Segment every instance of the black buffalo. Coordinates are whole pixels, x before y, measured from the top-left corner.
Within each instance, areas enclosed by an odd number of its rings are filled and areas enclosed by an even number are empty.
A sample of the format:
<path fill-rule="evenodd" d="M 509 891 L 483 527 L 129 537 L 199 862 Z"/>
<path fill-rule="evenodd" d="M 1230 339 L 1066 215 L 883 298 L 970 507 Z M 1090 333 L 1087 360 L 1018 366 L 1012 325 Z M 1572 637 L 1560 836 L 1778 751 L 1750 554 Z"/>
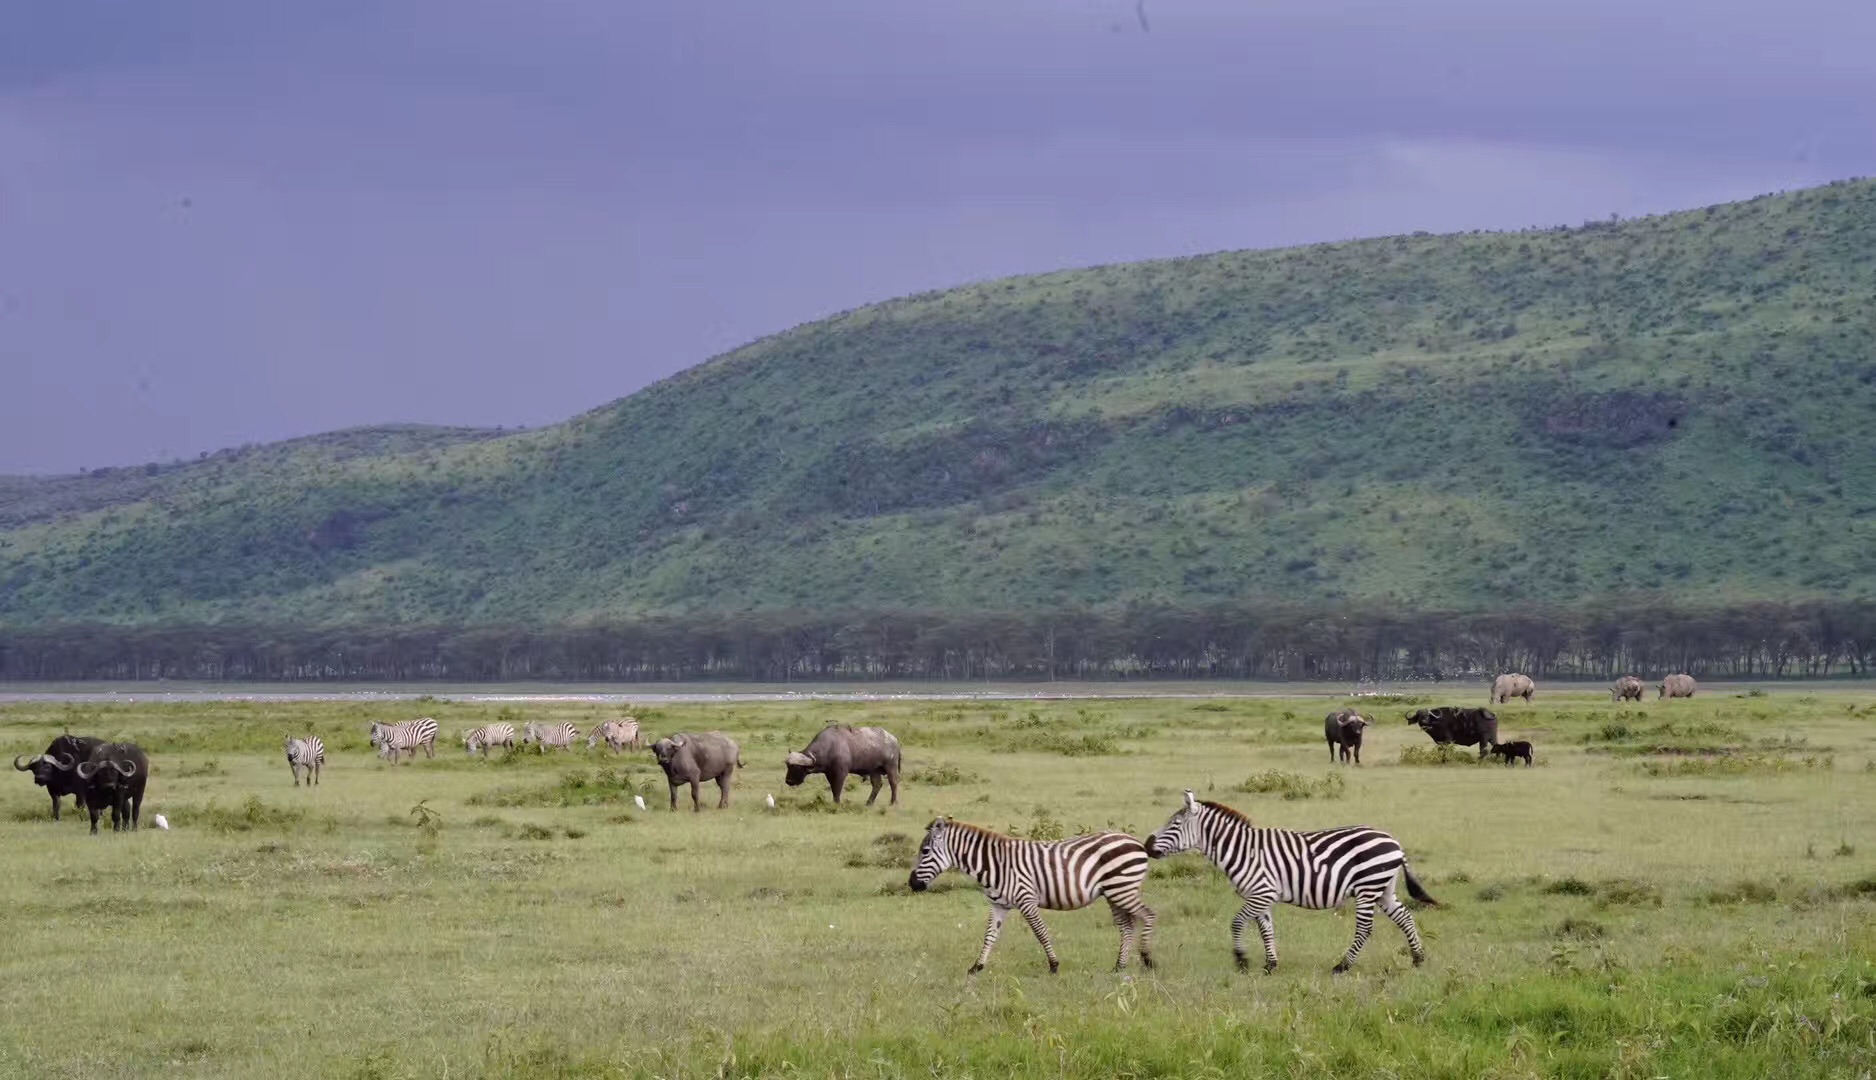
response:
<path fill-rule="evenodd" d="M 20 771 L 32 771 L 36 785 L 47 788 L 52 804 L 52 815 L 55 821 L 61 819 L 61 800 L 64 795 L 73 795 L 75 807 L 81 802 L 84 783 L 77 775 L 75 766 L 88 760 L 93 750 L 103 743 L 103 739 L 65 734 L 56 738 L 43 754 L 27 759 L 22 755 L 14 758 L 14 767 Z"/>
<path fill-rule="evenodd" d="M 1490 752 L 1490 747 L 1497 741 L 1498 719 L 1490 709 L 1475 707 L 1447 707 L 1417 710 L 1407 715 L 1407 722 L 1424 730 L 1438 745 L 1478 745 L 1480 761 Z"/>
<path fill-rule="evenodd" d="M 1325 739 L 1328 745 L 1331 763 L 1336 762 L 1338 753 L 1342 762 L 1348 762 L 1352 749 L 1354 764 L 1359 765 L 1364 727 L 1371 725 L 1372 720 L 1351 709 L 1342 709 L 1328 714 L 1325 720 Z"/>
<path fill-rule="evenodd" d="M 75 770 L 84 785 L 82 794 L 89 813 L 92 834 L 97 834 L 100 814 L 107 808 L 111 810 L 113 832 L 138 828 L 141 806 L 150 770 L 147 755 L 133 743 L 105 743 L 96 747 L 88 760 L 77 765 Z"/>
<path fill-rule="evenodd" d="M 1533 765 L 1533 751 L 1532 744 L 1527 741 L 1514 741 L 1514 742 L 1494 744 L 1491 749 L 1491 753 L 1502 758 L 1506 766 L 1512 766 L 1517 759 L 1522 758 L 1527 766 Z"/>

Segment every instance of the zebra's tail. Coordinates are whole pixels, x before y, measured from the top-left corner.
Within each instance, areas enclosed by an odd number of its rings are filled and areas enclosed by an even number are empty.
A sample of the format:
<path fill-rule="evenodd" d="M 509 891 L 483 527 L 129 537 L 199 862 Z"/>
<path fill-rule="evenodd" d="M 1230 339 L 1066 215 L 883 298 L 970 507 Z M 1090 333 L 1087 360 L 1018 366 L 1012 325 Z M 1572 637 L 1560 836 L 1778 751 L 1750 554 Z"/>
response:
<path fill-rule="evenodd" d="M 1442 905 L 1432 897 L 1426 891 L 1407 865 L 1403 863 L 1402 870 L 1409 894 L 1413 899 L 1429 906 L 1437 907 Z"/>

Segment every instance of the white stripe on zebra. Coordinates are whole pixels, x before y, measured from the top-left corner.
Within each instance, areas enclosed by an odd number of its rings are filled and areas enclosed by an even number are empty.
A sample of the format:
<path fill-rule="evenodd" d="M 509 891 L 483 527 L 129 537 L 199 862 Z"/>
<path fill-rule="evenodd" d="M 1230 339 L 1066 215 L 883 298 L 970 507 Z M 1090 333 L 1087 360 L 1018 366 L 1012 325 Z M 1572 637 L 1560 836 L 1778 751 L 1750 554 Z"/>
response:
<path fill-rule="evenodd" d="M 1233 950 L 1239 970 L 1249 969 L 1241 937 L 1246 924 L 1256 922 L 1264 943 L 1267 974 L 1278 965 L 1272 911 L 1278 902 L 1310 909 L 1337 908 L 1352 897 L 1356 904 L 1356 933 L 1352 944 L 1333 971 L 1347 971 L 1370 936 L 1377 907 L 1404 932 L 1415 965 L 1423 964 L 1426 952 L 1412 914 L 1394 893 L 1394 876 L 1401 872 L 1412 898 L 1437 907 L 1411 872 L 1400 844 L 1390 834 L 1360 825 L 1308 832 L 1256 827 L 1243 813 L 1217 802 L 1201 801 L 1188 789 L 1184 806 L 1146 842 L 1147 853 L 1156 858 L 1191 850 L 1202 851 L 1230 880 L 1245 902 L 1232 921 Z"/>

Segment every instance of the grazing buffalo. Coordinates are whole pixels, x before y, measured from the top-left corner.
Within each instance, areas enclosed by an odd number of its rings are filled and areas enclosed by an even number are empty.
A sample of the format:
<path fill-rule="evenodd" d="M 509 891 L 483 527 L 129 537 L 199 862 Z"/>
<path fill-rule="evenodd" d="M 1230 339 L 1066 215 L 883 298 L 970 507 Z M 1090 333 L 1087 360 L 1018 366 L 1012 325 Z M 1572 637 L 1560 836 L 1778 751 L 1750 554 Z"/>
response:
<path fill-rule="evenodd" d="M 13 760 L 16 770 L 33 772 L 35 784 L 46 788 L 51 798 L 54 821 L 61 820 L 61 798 L 66 795 L 73 795 L 75 807 L 81 804 L 84 785 L 75 772 L 76 765 L 89 759 L 92 751 L 103 743 L 102 739 L 65 734 L 55 738 L 45 752 L 30 759 L 18 756 Z"/>
<path fill-rule="evenodd" d="M 1691 675 L 1682 673 L 1667 675 L 1658 686 L 1658 700 L 1665 698 L 1692 698 L 1696 691 L 1696 683 Z"/>
<path fill-rule="evenodd" d="M 1325 720 L 1325 736 L 1332 764 L 1336 761 L 1339 753 L 1340 761 L 1345 762 L 1350 760 L 1351 750 L 1355 765 L 1360 765 L 1360 754 L 1364 728 L 1372 724 L 1372 719 L 1352 709 L 1344 709 L 1329 713 Z"/>
<path fill-rule="evenodd" d="M 1631 700 L 1638 702 L 1642 701 L 1646 685 L 1638 678 L 1632 675 L 1625 675 L 1618 679 L 1611 688 L 1611 698 L 1612 702 Z"/>
<path fill-rule="evenodd" d="M 1512 742 L 1492 744 L 1491 753 L 1502 758 L 1506 766 L 1512 766 L 1517 758 L 1522 758 L 1528 767 L 1533 765 L 1533 756 L 1531 743 L 1527 741 L 1516 741 Z"/>
<path fill-rule="evenodd" d="M 1522 674 L 1512 673 L 1498 676 L 1493 682 L 1488 704 L 1502 704 L 1514 697 L 1521 697 L 1529 704 L 1534 694 L 1535 686 L 1533 680 Z"/>
<path fill-rule="evenodd" d="M 839 805 L 847 777 L 851 775 L 870 779 L 872 789 L 866 805 L 874 805 L 883 779 L 891 785 L 890 805 L 897 806 L 901 757 L 900 740 L 882 728 L 829 725 L 813 738 L 807 749 L 787 754 L 785 784 L 798 787 L 810 774 L 821 773 L 827 776 L 835 804 Z"/>
<path fill-rule="evenodd" d="M 131 743 L 103 743 L 94 749 L 89 759 L 75 766 L 75 771 L 84 784 L 83 799 L 89 812 L 92 835 L 98 833 L 99 818 L 105 808 L 111 809 L 112 831 L 135 830 L 138 826 L 141 806 L 150 769 L 147 757 L 139 747 Z"/>
<path fill-rule="evenodd" d="M 713 731 L 706 733 L 679 733 L 659 740 L 652 745 L 652 752 L 666 775 L 670 791 L 670 807 L 675 812 L 679 788 L 686 784 L 690 785 L 694 812 L 700 811 L 699 788 L 702 782 L 715 780 L 720 790 L 719 810 L 728 807 L 731 782 L 735 769 L 743 766 L 738 745 L 723 733 Z"/>
<path fill-rule="evenodd" d="M 1498 718 L 1490 709 L 1446 706 L 1415 711 L 1407 716 L 1408 724 L 1422 728 L 1438 745 L 1479 745 L 1479 756 L 1482 761 L 1497 738 Z"/>

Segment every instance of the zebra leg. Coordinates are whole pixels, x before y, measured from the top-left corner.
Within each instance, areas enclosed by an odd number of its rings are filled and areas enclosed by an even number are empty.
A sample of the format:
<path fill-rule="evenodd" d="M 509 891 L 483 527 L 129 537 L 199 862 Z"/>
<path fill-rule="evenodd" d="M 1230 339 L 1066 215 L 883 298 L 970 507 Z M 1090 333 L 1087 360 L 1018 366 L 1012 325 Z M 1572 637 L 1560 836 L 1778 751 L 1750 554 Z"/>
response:
<path fill-rule="evenodd" d="M 1234 957 L 1237 969 L 1241 972 L 1249 972 L 1248 958 L 1243 945 L 1243 930 L 1248 923 L 1256 921 L 1263 942 L 1266 961 L 1264 970 L 1267 975 L 1277 967 L 1277 955 L 1274 937 L 1274 926 L 1270 913 L 1270 902 L 1260 898 L 1248 899 L 1232 920 L 1232 936 Z"/>
<path fill-rule="evenodd" d="M 1039 906 L 1035 900 L 1031 899 L 1018 904 L 1020 911 L 1041 944 L 1049 963 L 1049 968 L 1052 975 L 1059 972 L 1059 960 L 1053 946 L 1048 930 L 1041 917 Z"/>
<path fill-rule="evenodd" d="M 1120 951 L 1114 971 L 1119 972 L 1125 969 L 1134 939 L 1134 915 L 1118 903 L 1109 899 L 1113 922 L 1120 931 Z"/>
<path fill-rule="evenodd" d="M 976 974 L 983 969 L 999 936 L 1002 925 L 1011 909 L 993 902 L 981 951 L 976 963 L 968 970 L 968 974 Z"/>
<path fill-rule="evenodd" d="M 1356 932 L 1352 943 L 1346 954 L 1332 969 L 1332 973 L 1343 973 L 1349 969 L 1372 933 L 1376 903 L 1374 896 L 1360 896 L 1356 902 Z"/>
<path fill-rule="evenodd" d="M 1142 903 L 1138 907 L 1134 914 L 1135 920 L 1138 927 L 1138 949 L 1142 965 L 1149 970 L 1154 967 L 1151 952 L 1151 938 L 1157 918 L 1153 910 Z"/>
<path fill-rule="evenodd" d="M 1411 911 L 1394 896 L 1390 894 L 1387 905 L 1383 907 L 1383 913 L 1400 928 L 1407 939 L 1415 967 L 1423 964 L 1426 956 L 1424 946 Z"/>

